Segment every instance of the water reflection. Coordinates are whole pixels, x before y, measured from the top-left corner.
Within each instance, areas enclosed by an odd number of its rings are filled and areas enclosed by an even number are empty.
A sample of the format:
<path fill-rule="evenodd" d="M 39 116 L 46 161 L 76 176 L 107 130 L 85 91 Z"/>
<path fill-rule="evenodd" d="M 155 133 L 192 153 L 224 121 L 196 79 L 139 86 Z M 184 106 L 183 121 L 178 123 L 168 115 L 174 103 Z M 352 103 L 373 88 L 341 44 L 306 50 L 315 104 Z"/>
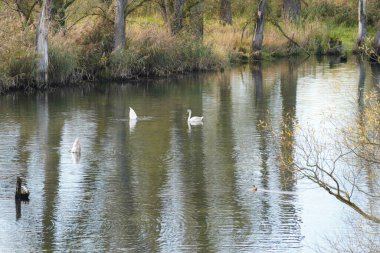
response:
<path fill-rule="evenodd" d="M 328 60 L 318 62 L 293 59 L 270 66 L 257 64 L 219 73 L 122 85 L 116 84 L 65 89 L 50 93 L 41 93 L 33 95 L 5 94 L 0 101 L 0 183 L 2 190 L 0 194 L 0 225 L 0 245 L 5 245 L 4 250 L 9 251 L 27 246 L 32 251 L 73 251 L 214 252 L 307 252 L 309 246 L 320 242 L 315 233 L 323 234 L 331 228 L 325 224 L 334 224 L 334 228 L 345 229 L 334 213 L 341 212 L 342 206 L 326 196 L 324 192 L 303 190 L 296 177 L 278 161 L 276 149 L 287 159 L 294 159 L 295 121 L 305 124 L 311 116 L 311 122 L 320 122 L 323 117 L 319 114 L 329 105 L 338 105 L 333 112 L 337 117 L 344 112 L 355 112 L 361 104 L 363 92 L 373 85 L 373 80 L 360 77 L 370 69 L 352 62 L 330 68 Z M 25 177 L 31 192 L 31 201 L 26 205 L 14 202 L 14 178 L 17 174 Z M 187 107 L 205 116 L 203 125 L 191 126 L 187 124 Z M 271 122 L 273 128 L 283 133 L 279 141 L 272 141 L 270 131 L 258 127 L 259 122 Z M 82 140 L 82 157 L 75 157 L 69 152 L 72 142 L 78 135 Z M 345 93 L 357 96 L 359 104 L 348 103 L 331 83 L 338 83 Z M 136 122 L 128 119 L 128 109 L 131 104 L 143 115 L 150 115 Z M 249 191 L 254 183 L 263 191 Z M 20 235 L 25 239 L 22 246 L 18 240 Z"/>

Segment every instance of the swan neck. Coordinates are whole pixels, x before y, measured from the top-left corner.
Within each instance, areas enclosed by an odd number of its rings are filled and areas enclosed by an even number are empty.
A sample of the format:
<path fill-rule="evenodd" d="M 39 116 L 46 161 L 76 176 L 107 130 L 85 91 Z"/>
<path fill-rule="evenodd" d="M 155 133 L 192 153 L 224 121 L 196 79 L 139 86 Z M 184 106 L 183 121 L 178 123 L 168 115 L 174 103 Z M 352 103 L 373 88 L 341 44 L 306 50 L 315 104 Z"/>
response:
<path fill-rule="evenodd" d="M 191 115 L 191 110 L 187 111 L 189 112 L 188 121 L 190 121 Z"/>

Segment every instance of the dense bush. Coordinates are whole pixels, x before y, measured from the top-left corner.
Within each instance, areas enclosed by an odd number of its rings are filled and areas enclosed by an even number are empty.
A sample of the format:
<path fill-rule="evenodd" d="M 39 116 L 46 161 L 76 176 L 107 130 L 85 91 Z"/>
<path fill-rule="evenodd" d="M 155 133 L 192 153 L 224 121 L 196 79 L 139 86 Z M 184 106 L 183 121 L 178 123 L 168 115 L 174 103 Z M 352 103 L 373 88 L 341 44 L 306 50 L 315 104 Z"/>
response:
<path fill-rule="evenodd" d="M 34 82 L 36 70 L 37 57 L 33 50 L 20 50 L 13 53 L 11 57 L 8 59 L 6 75 L 8 76 L 8 81 L 11 80 L 14 85 L 27 84 L 29 85 Z"/>
<path fill-rule="evenodd" d="M 62 46 L 49 46 L 49 65 L 48 74 L 50 82 L 56 84 L 70 83 L 71 82 L 77 81 L 81 78 L 79 77 L 76 72 L 78 69 L 78 58 L 76 54 L 72 50 L 68 50 L 68 49 Z"/>
<path fill-rule="evenodd" d="M 183 35 L 183 37 L 175 37 L 163 30 L 156 30 L 155 28 L 143 31 L 138 30 L 130 31 L 127 36 L 130 38 L 126 49 L 117 51 L 110 54 L 110 60 L 109 69 L 112 77 L 115 78 L 119 77 L 123 78 L 127 78 L 144 75 L 162 76 L 166 76 L 174 73 L 198 70 L 203 70 L 214 69 L 220 66 L 221 62 L 209 47 L 187 35 Z"/>
<path fill-rule="evenodd" d="M 333 1 L 328 1 L 322 0 L 324 1 L 312 1 L 308 7 L 303 9 L 302 15 L 305 20 L 311 20 L 328 21 L 336 24 L 337 25 L 345 25 L 349 26 L 356 25 L 358 21 L 357 20 L 357 2 L 349 4 L 343 4 L 337 3 Z"/>

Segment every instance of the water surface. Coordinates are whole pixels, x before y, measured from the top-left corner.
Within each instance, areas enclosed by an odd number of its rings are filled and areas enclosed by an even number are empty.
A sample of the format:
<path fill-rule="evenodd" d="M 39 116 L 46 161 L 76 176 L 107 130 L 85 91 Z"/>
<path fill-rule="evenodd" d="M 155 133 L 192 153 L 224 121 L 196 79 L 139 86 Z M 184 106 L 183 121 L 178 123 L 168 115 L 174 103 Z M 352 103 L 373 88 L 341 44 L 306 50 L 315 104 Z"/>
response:
<path fill-rule="evenodd" d="M 280 128 L 280 122 L 289 119 L 296 121 L 302 126 L 310 126 L 319 131 L 326 121 L 347 124 L 354 121 L 363 105 L 364 94 L 374 87 L 380 76 L 378 68 L 359 64 L 354 60 L 342 64 L 323 59 L 298 59 L 265 66 L 245 66 L 222 72 L 128 83 L 91 85 L 60 89 L 51 92 L 34 94 L 12 93 L 0 96 L 0 252 L 66 252 L 70 251 L 101 252 L 309 252 L 318 245 L 324 244 L 323 236 L 332 232 L 347 233 L 348 228 L 342 217 L 352 211 L 310 182 L 301 181 L 281 167 L 276 152 L 282 144 L 280 140 L 273 140 L 268 132 L 258 127 L 260 121 L 271 120 L 274 129 Z M 17 204 L 14 199 L 16 175 L 23 176 L 31 192 L 30 202 Z M 202 126 L 188 126 L 186 111 L 189 107 L 195 115 L 206 117 Z M 76 136 L 80 138 L 83 151 L 79 158 L 68 152 Z M 134 108 L 139 117 L 136 123 L 128 120 L 129 106 Z M 283 149 L 284 154 L 291 157 L 294 149 Z M 259 192 L 251 192 L 252 185 L 258 185 Z"/>

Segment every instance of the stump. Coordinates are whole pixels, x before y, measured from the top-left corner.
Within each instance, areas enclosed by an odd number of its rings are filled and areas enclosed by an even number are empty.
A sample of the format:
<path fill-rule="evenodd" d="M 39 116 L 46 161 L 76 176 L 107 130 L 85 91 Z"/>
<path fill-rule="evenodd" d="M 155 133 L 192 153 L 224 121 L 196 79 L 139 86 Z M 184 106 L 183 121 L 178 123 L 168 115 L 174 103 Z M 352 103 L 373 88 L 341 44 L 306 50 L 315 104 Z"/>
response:
<path fill-rule="evenodd" d="M 16 185 L 16 189 L 15 198 L 18 200 L 29 200 L 29 191 L 26 186 L 23 186 L 22 183 L 22 178 L 18 176 L 17 179 Z"/>

